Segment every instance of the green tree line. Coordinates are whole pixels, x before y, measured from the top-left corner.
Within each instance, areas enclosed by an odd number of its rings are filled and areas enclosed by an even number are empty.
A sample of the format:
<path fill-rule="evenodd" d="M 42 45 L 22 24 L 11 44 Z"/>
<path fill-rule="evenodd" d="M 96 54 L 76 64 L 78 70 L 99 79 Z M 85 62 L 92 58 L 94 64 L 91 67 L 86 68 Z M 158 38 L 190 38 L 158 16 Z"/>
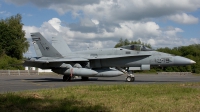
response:
<path fill-rule="evenodd" d="M 22 17 L 20 14 L 17 14 L 17 15 L 9 17 L 5 19 L 1 19 L 0 22 L 0 69 L 23 69 L 23 67 L 21 66 L 16 66 L 16 64 L 21 63 L 22 63 L 23 55 L 28 49 L 29 48 L 29 44 L 26 38 L 25 37 L 25 31 L 21 28 L 23 28 Z"/>
<path fill-rule="evenodd" d="M 166 48 L 161 48 L 157 49 L 157 51 L 166 53 L 170 53 L 171 54 L 180 56 L 188 58 L 193 60 L 196 61 L 196 64 L 184 66 L 178 66 L 164 67 L 160 68 L 162 67 L 155 67 L 151 68 L 150 72 L 162 71 L 167 72 L 187 72 L 200 73 L 200 44 L 192 44 L 194 45 L 184 46 L 176 47 L 172 48 L 164 47 Z M 115 47 L 120 47 L 126 45 L 138 44 L 142 44 L 150 48 L 151 48 L 151 45 L 146 43 L 142 43 L 140 40 L 136 41 L 131 41 L 130 43 L 130 41 L 126 39 L 124 40 L 121 38 L 117 44 L 116 43 Z M 136 71 L 139 72 L 144 72 L 142 71 Z"/>

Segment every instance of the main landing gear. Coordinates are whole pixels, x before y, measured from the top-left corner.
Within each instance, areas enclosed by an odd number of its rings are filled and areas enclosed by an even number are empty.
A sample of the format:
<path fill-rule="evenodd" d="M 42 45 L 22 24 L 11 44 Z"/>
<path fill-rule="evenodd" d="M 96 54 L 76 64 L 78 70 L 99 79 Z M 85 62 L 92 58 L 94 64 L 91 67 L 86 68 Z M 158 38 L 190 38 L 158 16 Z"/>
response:
<path fill-rule="evenodd" d="M 71 81 L 72 78 L 76 79 L 74 78 L 76 77 L 72 77 L 67 75 L 63 75 L 63 79 L 64 83 L 66 81 Z M 84 81 L 88 81 L 89 79 L 89 77 L 81 77 L 81 80 Z"/>
<path fill-rule="evenodd" d="M 71 81 L 71 76 L 63 75 L 63 81 Z"/>
<path fill-rule="evenodd" d="M 88 81 L 89 79 L 89 77 L 81 77 L 81 80 L 84 81 Z"/>

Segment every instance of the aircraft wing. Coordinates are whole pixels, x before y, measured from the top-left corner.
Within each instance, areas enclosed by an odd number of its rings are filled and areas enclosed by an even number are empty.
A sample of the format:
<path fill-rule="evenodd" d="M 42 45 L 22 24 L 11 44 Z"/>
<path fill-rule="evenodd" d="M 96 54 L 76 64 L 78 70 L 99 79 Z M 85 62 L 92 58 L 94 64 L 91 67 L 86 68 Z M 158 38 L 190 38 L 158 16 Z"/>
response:
<path fill-rule="evenodd" d="M 90 61 L 88 59 L 80 58 L 61 58 L 59 59 L 34 59 L 26 60 L 26 62 L 31 62 L 44 63 L 58 62 L 73 62 L 78 61 L 76 62 L 85 61 L 85 62 Z"/>

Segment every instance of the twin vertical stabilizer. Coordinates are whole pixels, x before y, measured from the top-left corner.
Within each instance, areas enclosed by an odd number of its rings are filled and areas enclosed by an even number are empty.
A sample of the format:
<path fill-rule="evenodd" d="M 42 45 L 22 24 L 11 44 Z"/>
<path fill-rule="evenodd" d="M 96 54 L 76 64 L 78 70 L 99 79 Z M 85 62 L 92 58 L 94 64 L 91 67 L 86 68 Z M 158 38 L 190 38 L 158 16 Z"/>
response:
<path fill-rule="evenodd" d="M 62 37 L 52 37 L 52 46 L 63 56 L 67 56 L 68 53 L 71 53 L 71 51 L 66 42 Z"/>
<path fill-rule="evenodd" d="M 32 36 L 33 43 L 38 44 L 33 46 L 35 47 L 38 47 L 39 48 L 41 53 L 43 57 L 63 57 L 49 42 L 38 32 L 36 33 L 31 33 L 31 38 Z M 36 52 L 38 55 L 40 53 L 37 53 L 37 50 L 39 52 L 37 49 Z"/>

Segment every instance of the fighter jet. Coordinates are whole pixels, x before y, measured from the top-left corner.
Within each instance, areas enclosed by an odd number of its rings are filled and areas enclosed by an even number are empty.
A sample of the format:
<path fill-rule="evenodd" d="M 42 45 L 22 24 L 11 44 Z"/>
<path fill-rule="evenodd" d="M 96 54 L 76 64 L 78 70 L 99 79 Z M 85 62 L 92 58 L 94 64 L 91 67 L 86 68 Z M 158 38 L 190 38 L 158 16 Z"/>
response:
<path fill-rule="evenodd" d="M 195 64 L 196 62 L 187 58 L 182 57 L 156 51 L 150 49 L 142 45 L 137 44 L 135 45 L 124 46 L 120 48 L 109 48 L 93 50 L 88 50 L 72 52 L 64 41 L 59 38 L 55 38 L 52 40 L 53 46 L 38 32 L 34 33 L 30 33 L 35 47 L 36 53 L 39 57 L 33 57 L 25 61 L 24 66 L 28 66 L 35 67 L 43 69 L 50 69 L 54 72 L 63 75 L 63 81 L 70 81 L 73 76 L 81 76 L 82 80 L 87 80 L 91 77 L 113 77 L 123 75 L 127 75 L 126 80 L 128 82 L 135 81 L 135 77 L 131 71 L 134 70 L 150 70 L 150 66 L 181 66 Z"/>

